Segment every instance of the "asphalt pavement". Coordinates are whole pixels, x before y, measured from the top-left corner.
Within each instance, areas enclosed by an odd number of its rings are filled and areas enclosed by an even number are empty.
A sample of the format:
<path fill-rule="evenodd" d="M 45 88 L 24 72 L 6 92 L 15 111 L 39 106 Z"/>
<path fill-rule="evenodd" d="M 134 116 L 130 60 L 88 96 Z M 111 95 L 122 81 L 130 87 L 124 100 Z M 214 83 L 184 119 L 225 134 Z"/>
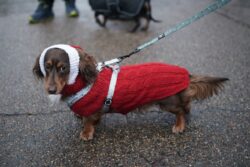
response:
<path fill-rule="evenodd" d="M 144 167 L 151 166 L 178 166 L 182 167 L 187 166 L 203 167 L 208 166 L 226 166 L 245 167 L 250 166 L 250 28 L 250 0 L 234 0 L 225 7 L 209 15 L 167 38 L 162 40 L 155 45 L 124 61 L 123 65 L 156 61 L 174 64 L 185 67 L 193 74 L 198 74 L 227 77 L 231 79 L 225 86 L 224 91 L 217 96 L 202 102 L 193 102 L 186 130 L 183 134 L 176 135 L 171 132 L 175 117 L 168 113 L 152 109 L 152 112 L 132 113 L 125 116 L 117 114 L 106 115 L 97 129 L 93 140 L 88 142 L 80 141 L 79 134 L 82 128 L 81 120 L 76 117 L 65 104 L 51 107 L 43 89 L 43 84 L 35 80 L 32 74 L 32 68 L 36 58 L 44 48 L 54 44 L 63 43 L 83 46 L 85 50 L 99 61 L 107 60 L 128 53 L 136 47 L 165 31 L 186 18 L 191 16 L 213 2 L 213 0 L 162 0 L 152 1 L 153 16 L 163 22 L 159 23 L 151 23 L 148 32 L 139 31 L 133 34 L 128 32 L 135 24 L 131 22 L 108 21 L 107 28 L 100 28 L 95 22 L 93 14 L 87 2 L 78 0 L 77 5 L 81 15 L 77 18 L 68 18 L 65 14 L 65 6 L 63 1 L 56 0 L 54 6 L 55 17 L 52 21 L 34 25 L 28 25 L 28 16 L 33 13 L 37 5 L 37 1 L 31 0 L 22 1 L 18 0 L 0 0 L 0 93 L 0 167 L 53 166 L 88 166 L 92 167 L 117 166 L 121 167 L 140 166 Z"/>

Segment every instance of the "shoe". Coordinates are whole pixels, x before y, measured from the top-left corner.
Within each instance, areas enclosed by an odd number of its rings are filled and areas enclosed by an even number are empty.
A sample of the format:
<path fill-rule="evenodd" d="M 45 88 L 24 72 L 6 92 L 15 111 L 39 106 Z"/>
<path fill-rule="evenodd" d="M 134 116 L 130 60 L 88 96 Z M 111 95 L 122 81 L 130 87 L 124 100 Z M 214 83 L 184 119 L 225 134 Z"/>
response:
<path fill-rule="evenodd" d="M 54 14 L 52 10 L 53 5 L 53 1 L 52 3 L 46 3 L 46 1 L 42 1 L 42 0 L 39 3 L 39 4 L 37 8 L 33 14 L 29 17 L 29 23 L 32 24 L 38 23 L 42 21 L 49 20 L 47 19 L 52 19 L 54 16 Z"/>
<path fill-rule="evenodd" d="M 79 13 L 75 5 L 75 0 L 65 0 L 66 10 L 66 14 L 70 17 L 78 17 L 79 15 Z"/>

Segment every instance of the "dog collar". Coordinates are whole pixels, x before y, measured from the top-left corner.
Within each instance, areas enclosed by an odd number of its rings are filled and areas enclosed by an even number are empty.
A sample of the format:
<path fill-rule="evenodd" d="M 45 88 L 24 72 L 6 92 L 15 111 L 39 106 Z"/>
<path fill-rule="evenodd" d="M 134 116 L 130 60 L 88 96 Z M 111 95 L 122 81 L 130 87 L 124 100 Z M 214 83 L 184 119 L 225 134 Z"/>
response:
<path fill-rule="evenodd" d="M 74 83 L 77 76 L 79 72 L 79 63 L 80 59 L 78 51 L 73 47 L 69 45 L 61 44 L 56 44 L 58 45 L 53 45 L 43 50 L 43 51 L 39 59 L 39 64 L 41 71 L 45 77 L 46 75 L 46 73 L 44 65 L 44 59 L 47 52 L 49 50 L 53 48 L 56 48 L 64 50 L 68 55 L 70 64 L 70 71 L 69 78 L 67 84 L 71 85 L 72 84 Z"/>

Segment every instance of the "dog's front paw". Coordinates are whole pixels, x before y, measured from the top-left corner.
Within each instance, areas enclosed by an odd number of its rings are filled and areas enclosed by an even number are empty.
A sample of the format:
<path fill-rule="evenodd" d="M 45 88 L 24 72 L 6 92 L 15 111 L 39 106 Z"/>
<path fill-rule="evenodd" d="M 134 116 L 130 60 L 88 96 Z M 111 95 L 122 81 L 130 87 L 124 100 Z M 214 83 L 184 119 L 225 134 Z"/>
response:
<path fill-rule="evenodd" d="M 85 140 L 83 141 L 88 141 L 93 139 L 93 132 L 89 131 L 82 131 L 80 134 L 80 139 Z"/>
<path fill-rule="evenodd" d="M 172 129 L 172 132 L 176 134 L 181 133 L 184 131 L 185 127 L 183 126 L 178 126 L 174 125 Z"/>

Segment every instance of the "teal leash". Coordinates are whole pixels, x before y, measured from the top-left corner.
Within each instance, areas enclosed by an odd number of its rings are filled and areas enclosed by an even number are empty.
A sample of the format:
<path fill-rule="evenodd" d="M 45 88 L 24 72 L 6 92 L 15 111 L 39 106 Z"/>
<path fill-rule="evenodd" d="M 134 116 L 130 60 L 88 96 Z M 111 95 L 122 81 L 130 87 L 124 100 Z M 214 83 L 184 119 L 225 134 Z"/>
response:
<path fill-rule="evenodd" d="M 195 15 L 183 21 L 171 28 L 167 31 L 161 34 L 157 37 L 139 46 L 131 52 L 129 54 L 121 56 L 117 58 L 107 61 L 99 63 L 98 64 L 100 68 L 105 66 L 117 63 L 119 63 L 124 60 L 124 59 L 129 57 L 152 45 L 156 43 L 158 41 L 166 37 L 168 37 L 172 34 L 193 23 L 201 18 L 222 7 L 229 3 L 232 0 L 216 0 L 216 2 L 210 5 L 203 10 L 199 12 Z"/>

